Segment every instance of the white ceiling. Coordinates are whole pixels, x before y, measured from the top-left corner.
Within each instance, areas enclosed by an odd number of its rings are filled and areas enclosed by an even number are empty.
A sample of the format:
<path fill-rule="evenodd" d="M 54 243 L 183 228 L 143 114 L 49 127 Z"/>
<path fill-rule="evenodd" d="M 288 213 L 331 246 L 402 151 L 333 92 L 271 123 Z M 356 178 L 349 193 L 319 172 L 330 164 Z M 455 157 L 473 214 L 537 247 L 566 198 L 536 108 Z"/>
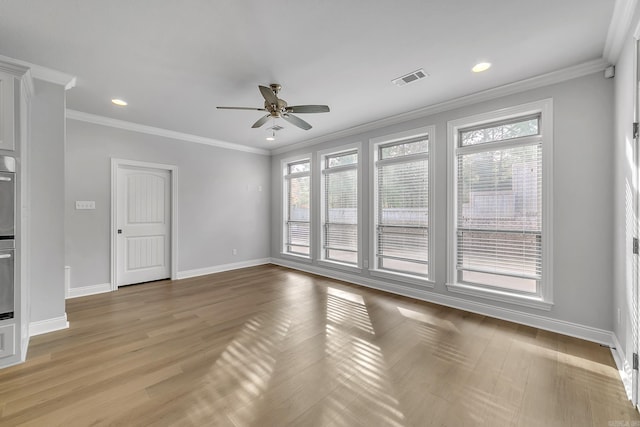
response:
<path fill-rule="evenodd" d="M 306 140 L 602 57 L 615 0 L 404 0 L 375 2 L 360 0 L 195 0 L 185 1 L 165 0 L 143 1 L 121 0 L 0 0 L 0 54 L 77 76 L 77 86 L 67 93 L 67 107 L 74 110 L 253 147 L 271 149 Z M 290 104 L 328 104 L 331 113 L 299 115 L 314 126 L 305 132 L 279 119 L 276 123 L 284 127 L 275 142 L 266 141 L 268 123 L 262 129 L 249 128 L 263 112 L 216 110 L 216 105 L 262 107 L 263 100 L 256 86 L 281 83 L 280 96 Z M 401 88 L 392 85 L 390 80 L 423 67 L 429 77 Z M 494 66 L 486 73 L 474 74 L 469 69 L 480 60 L 490 61 Z M 114 107 L 109 100 L 118 96 L 130 102 L 127 108 Z"/>

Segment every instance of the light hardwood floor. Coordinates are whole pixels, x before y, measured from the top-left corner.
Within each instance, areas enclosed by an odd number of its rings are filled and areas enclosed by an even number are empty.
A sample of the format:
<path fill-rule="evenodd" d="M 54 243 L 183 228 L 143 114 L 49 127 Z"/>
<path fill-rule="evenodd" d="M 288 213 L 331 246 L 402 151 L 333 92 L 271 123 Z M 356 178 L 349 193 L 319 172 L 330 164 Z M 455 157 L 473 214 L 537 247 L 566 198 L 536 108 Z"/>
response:
<path fill-rule="evenodd" d="M 0 371 L 0 425 L 58 426 L 120 425 L 203 426 L 489 426 L 640 426 L 640 417 L 626 397 L 609 350 L 597 344 L 436 305 L 403 298 L 283 268 L 269 265 L 178 281 L 168 281 L 121 288 L 118 292 L 67 300 L 70 329 L 32 338 L 27 363 Z"/>

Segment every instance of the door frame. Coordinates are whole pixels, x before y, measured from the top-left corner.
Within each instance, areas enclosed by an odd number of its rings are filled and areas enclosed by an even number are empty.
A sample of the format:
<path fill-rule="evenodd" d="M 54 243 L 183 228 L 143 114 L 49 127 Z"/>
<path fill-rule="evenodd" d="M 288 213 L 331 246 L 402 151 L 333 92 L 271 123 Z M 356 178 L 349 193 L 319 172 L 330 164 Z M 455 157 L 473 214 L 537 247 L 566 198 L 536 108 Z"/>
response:
<path fill-rule="evenodd" d="M 640 230 L 640 186 L 640 154 L 638 149 L 639 137 L 632 135 L 633 140 L 632 145 L 633 169 L 635 190 L 632 193 L 633 214 L 635 219 L 634 230 L 632 230 L 633 238 L 638 238 L 638 230 Z M 633 76 L 633 122 L 636 123 L 640 121 L 640 38 L 640 23 L 634 33 Z M 632 254 L 632 282 L 631 284 L 632 296 L 630 311 L 632 322 L 636 323 L 640 312 L 640 297 L 639 293 L 640 273 L 640 269 L 638 269 L 638 254 Z M 640 382 L 637 368 L 632 365 L 631 374 L 631 401 L 636 408 L 639 408 Z M 635 354 L 640 354 L 640 338 L 637 324 L 633 324 L 626 327 L 626 335 L 631 338 L 632 344 L 632 361 Z"/>
<path fill-rule="evenodd" d="M 155 169 L 168 171 L 170 178 L 170 189 L 171 193 L 170 202 L 171 215 L 169 227 L 170 227 L 170 249 L 171 253 L 170 260 L 170 279 L 174 281 L 177 277 L 177 270 L 178 248 L 177 242 L 178 236 L 177 226 L 178 204 L 178 166 L 163 164 L 116 158 L 111 158 L 111 199 L 110 240 L 111 249 L 110 264 L 110 280 L 111 290 L 115 292 L 118 288 L 117 279 L 117 230 L 118 172 L 121 167 L 138 167 Z"/>

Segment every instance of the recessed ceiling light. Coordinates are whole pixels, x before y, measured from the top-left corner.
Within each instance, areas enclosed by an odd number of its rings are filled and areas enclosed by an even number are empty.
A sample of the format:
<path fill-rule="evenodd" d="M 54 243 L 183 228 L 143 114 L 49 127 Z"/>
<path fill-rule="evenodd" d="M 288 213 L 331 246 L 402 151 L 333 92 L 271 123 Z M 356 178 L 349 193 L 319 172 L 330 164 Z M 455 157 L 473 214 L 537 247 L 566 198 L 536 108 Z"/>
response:
<path fill-rule="evenodd" d="M 127 106 L 128 104 L 127 102 L 121 99 L 119 99 L 115 98 L 111 100 L 112 103 L 118 106 Z"/>
<path fill-rule="evenodd" d="M 487 62 L 479 62 L 481 63 L 477 63 L 472 69 L 473 72 L 477 73 L 485 71 L 491 67 L 491 63 Z"/>
<path fill-rule="evenodd" d="M 266 137 L 266 140 L 269 141 L 274 141 L 275 139 L 275 137 L 273 136 L 270 136 Z"/>

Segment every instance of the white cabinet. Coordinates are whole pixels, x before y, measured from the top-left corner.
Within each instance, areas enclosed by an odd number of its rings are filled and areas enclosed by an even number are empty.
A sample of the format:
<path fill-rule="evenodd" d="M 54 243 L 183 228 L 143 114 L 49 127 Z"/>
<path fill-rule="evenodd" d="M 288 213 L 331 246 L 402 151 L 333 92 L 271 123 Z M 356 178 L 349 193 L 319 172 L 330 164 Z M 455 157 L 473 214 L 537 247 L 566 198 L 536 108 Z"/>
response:
<path fill-rule="evenodd" d="M 15 89 L 16 79 L 14 75 L 0 71 L 0 150 L 9 150 L 13 151 L 15 148 L 15 112 L 16 104 Z"/>
<path fill-rule="evenodd" d="M 27 176 L 25 167 L 27 163 L 30 108 L 30 100 L 33 88 L 29 69 L 23 65 L 0 61 L 0 153 L 16 158 L 15 242 L 14 263 L 14 318 L 0 320 L 0 368 L 17 364 L 25 360 L 29 336 L 29 303 L 28 280 L 25 276 L 28 252 L 26 246 L 26 220 L 28 216 L 28 207 L 25 203 L 26 199 L 26 182 Z"/>

